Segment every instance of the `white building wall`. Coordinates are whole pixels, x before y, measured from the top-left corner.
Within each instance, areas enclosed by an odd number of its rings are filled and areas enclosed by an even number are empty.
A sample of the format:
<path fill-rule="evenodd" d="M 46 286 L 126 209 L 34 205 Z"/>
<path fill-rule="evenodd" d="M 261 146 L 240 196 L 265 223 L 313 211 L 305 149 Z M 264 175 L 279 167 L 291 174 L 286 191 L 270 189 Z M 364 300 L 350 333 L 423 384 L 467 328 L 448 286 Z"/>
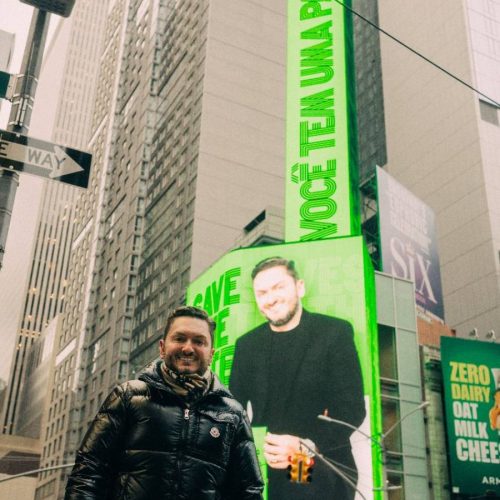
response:
<path fill-rule="evenodd" d="M 500 101 L 500 2 L 492 0 L 486 0 L 479 2 L 466 0 L 466 10 L 471 44 L 474 73 L 474 84 L 478 89 L 496 102 L 496 107 Z M 481 152 L 487 203 L 490 216 L 490 225 L 492 236 L 492 246 L 487 250 L 492 254 L 496 272 L 490 274 L 487 284 L 487 290 L 493 291 L 493 298 L 496 302 L 491 304 L 491 309 L 486 312 L 485 317 L 482 321 L 482 330 L 499 329 L 499 315 L 498 311 L 500 282 L 500 109 L 496 109 L 496 123 L 491 123 L 481 118 L 479 110 L 478 116 Z M 494 114 L 493 105 L 489 111 Z M 487 102 L 485 97 L 480 98 Z"/>
<path fill-rule="evenodd" d="M 478 327 L 482 335 L 500 321 L 500 298 L 497 274 L 498 262 L 495 249 L 493 228 L 495 224 L 491 201 L 493 185 L 498 185 L 499 174 L 487 175 L 494 167 L 488 167 L 484 157 L 485 145 L 483 134 L 484 124 L 479 117 L 478 96 L 474 92 L 386 37 L 381 37 L 381 43 L 388 158 L 387 170 L 433 208 L 436 214 L 446 321 L 462 335 L 466 335 L 471 328 Z M 380 26 L 464 81 L 475 84 L 473 52 L 470 43 L 465 3 L 454 0 L 413 2 L 405 0 L 397 3 L 380 2 Z"/>
<path fill-rule="evenodd" d="M 193 239 L 191 278 L 194 278 L 234 245 L 243 228 L 268 205 L 282 206 L 284 202 L 284 140 L 286 33 L 286 2 L 282 0 L 271 2 L 259 2 L 212 0 L 209 7 L 208 37 L 206 53 L 203 103 Z"/>

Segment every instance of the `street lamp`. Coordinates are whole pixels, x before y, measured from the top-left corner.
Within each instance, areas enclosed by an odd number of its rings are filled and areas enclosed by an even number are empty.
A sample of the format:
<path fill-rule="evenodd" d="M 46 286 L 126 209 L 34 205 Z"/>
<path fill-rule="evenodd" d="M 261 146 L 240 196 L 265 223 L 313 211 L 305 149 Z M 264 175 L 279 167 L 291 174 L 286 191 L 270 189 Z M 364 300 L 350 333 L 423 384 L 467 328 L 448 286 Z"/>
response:
<path fill-rule="evenodd" d="M 404 415 L 395 423 L 384 433 L 380 436 L 381 442 L 383 443 L 386 437 L 398 427 L 401 423 L 404 420 L 413 414 L 422 409 L 430 405 L 430 401 L 424 401 L 419 405 L 409 412 L 408 412 Z"/>
<path fill-rule="evenodd" d="M 478 329 L 477 328 L 473 328 L 468 334 L 469 337 L 478 339 L 479 337 L 478 333 Z"/>
<path fill-rule="evenodd" d="M 385 444 L 385 439 L 400 425 L 402 421 L 418 411 L 428 406 L 431 403 L 428 401 L 424 401 L 412 410 L 405 414 L 398 420 L 384 433 L 377 437 L 371 436 L 353 425 L 347 422 L 330 417 L 326 415 L 318 415 L 318 419 L 345 426 L 359 433 L 377 445 L 380 449 L 382 454 L 383 469 L 383 487 L 374 490 L 382 490 L 384 493 L 384 497 L 387 497 L 387 491 L 396 490 L 401 488 L 402 486 L 388 485 L 386 465 L 387 461 L 387 450 Z M 364 498 L 357 488 L 355 487 L 356 491 Z M 347 482 L 352 486 L 352 481 Z"/>
<path fill-rule="evenodd" d="M 494 330 L 492 329 L 486 333 L 486 338 L 494 342 L 496 341 L 496 334 Z"/>

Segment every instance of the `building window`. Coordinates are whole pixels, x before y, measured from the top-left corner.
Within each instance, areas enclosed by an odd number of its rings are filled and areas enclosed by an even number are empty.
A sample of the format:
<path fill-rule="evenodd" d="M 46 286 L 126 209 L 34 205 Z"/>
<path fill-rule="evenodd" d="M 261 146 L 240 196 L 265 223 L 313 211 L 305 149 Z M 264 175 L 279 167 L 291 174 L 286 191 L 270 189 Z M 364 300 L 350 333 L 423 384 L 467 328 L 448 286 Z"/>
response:
<path fill-rule="evenodd" d="M 126 379 L 127 375 L 127 363 L 124 361 L 120 361 L 118 365 L 118 371 L 117 376 L 118 374 L 118 379 L 122 380 Z"/>
<path fill-rule="evenodd" d="M 403 474 L 393 471 L 388 471 L 387 478 L 389 485 L 394 487 L 388 491 L 388 500 L 404 500 L 404 478 Z M 401 488 L 395 488 L 399 486 Z"/>
<path fill-rule="evenodd" d="M 395 329 L 385 325 L 378 325 L 378 331 L 380 374 L 381 378 L 385 379 L 394 380 L 398 380 L 397 369 L 397 358 L 395 338 Z"/>
<path fill-rule="evenodd" d="M 388 433 L 384 441 L 386 446 L 387 453 L 390 455 L 392 454 L 399 455 L 402 451 L 401 426 L 397 425 L 400 421 L 400 416 L 399 399 L 382 396 L 382 412 L 383 432 L 385 433 L 392 428 L 391 432 Z M 393 428 L 394 424 L 397 426 Z"/>

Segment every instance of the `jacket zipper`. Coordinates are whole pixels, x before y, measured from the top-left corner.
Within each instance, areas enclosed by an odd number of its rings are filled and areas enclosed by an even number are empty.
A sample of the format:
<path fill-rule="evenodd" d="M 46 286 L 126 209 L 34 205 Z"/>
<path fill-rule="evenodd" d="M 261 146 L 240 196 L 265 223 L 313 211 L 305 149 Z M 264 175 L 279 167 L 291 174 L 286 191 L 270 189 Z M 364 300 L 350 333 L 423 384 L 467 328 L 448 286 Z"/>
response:
<path fill-rule="evenodd" d="M 179 445 L 178 452 L 177 466 L 179 475 L 178 492 L 179 493 L 182 491 L 183 487 L 180 480 L 182 476 L 181 471 L 181 458 L 185 449 L 185 443 L 187 435 L 187 431 L 189 426 L 190 410 L 189 408 L 185 408 L 183 417 L 184 421 L 184 425 L 182 427 L 181 437 Z"/>

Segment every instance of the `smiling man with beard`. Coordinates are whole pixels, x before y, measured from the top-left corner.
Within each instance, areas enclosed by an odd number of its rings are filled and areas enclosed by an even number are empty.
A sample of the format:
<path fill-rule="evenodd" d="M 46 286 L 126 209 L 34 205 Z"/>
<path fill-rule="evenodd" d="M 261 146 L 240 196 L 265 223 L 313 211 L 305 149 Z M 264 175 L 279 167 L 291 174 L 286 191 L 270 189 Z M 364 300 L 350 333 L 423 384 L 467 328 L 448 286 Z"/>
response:
<path fill-rule="evenodd" d="M 306 311 L 301 304 L 306 291 L 305 283 L 298 275 L 294 262 L 280 257 L 270 257 L 258 263 L 252 271 L 253 287 L 257 308 L 268 321 L 237 339 L 229 386 L 232 393 L 245 406 L 254 426 L 265 426 L 268 430 L 263 453 L 269 468 L 269 500 L 284 500 L 323 499 L 350 500 L 354 498 L 355 489 L 322 464 L 316 464 L 310 484 L 291 483 L 286 476 L 290 456 L 308 449 L 300 442 L 305 440 L 308 445 L 329 458 L 356 484 L 357 472 L 350 445 L 351 428 L 317 420 L 318 414 L 325 414 L 356 427 L 360 426 L 365 416 L 362 377 L 351 324 L 344 320 Z"/>
<path fill-rule="evenodd" d="M 138 500 L 165 499 L 190 499 L 261 500 L 263 487 L 249 422 L 243 409 L 209 368 L 214 351 L 213 346 L 214 322 L 203 310 L 193 307 L 179 307 L 170 314 L 159 347 L 161 359 L 154 362 L 139 375 L 137 379 L 117 386 L 103 404 L 89 429 L 77 454 L 76 463 L 67 483 L 65 500 L 129 499 Z"/>

